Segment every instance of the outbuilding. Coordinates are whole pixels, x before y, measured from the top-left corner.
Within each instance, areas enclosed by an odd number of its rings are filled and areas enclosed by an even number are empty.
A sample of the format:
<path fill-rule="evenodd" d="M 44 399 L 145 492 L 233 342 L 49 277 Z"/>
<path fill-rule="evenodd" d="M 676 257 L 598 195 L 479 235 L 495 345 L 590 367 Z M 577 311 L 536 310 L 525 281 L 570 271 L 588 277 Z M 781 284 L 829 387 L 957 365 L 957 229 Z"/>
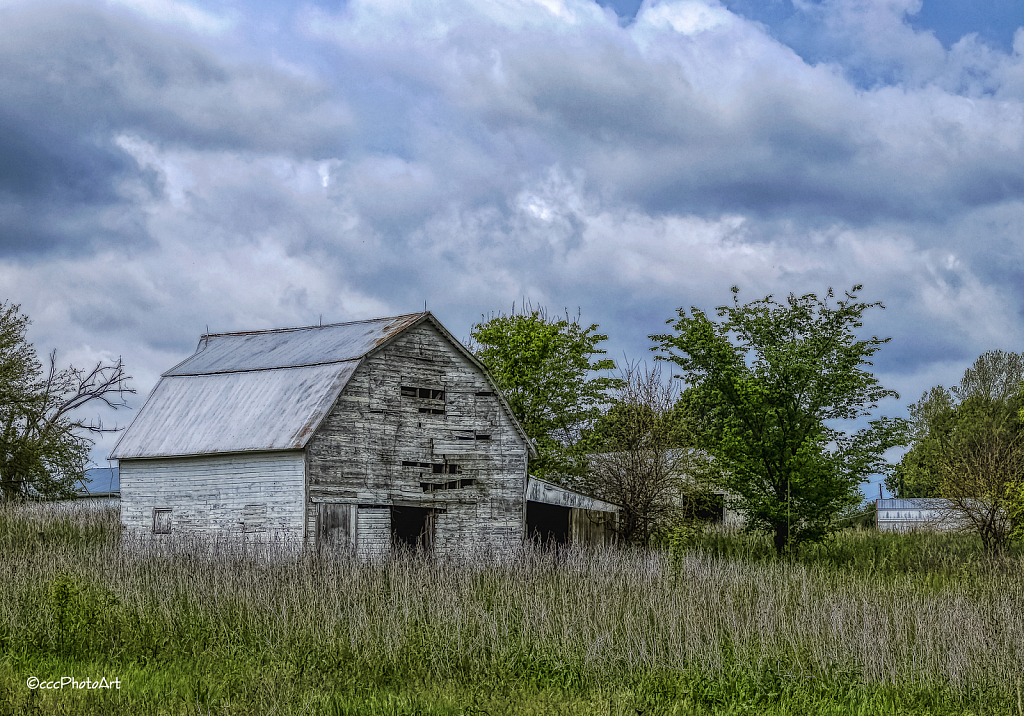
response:
<path fill-rule="evenodd" d="M 527 462 L 536 452 L 483 365 L 428 312 L 388 318 L 301 328 L 202 335 L 195 354 L 165 373 L 110 456 L 119 461 L 122 523 L 131 532 L 145 535 L 206 534 L 296 541 L 318 545 L 347 545 L 365 558 L 387 553 L 396 543 L 448 554 L 476 547 L 504 550 L 521 543 L 526 533 Z"/>

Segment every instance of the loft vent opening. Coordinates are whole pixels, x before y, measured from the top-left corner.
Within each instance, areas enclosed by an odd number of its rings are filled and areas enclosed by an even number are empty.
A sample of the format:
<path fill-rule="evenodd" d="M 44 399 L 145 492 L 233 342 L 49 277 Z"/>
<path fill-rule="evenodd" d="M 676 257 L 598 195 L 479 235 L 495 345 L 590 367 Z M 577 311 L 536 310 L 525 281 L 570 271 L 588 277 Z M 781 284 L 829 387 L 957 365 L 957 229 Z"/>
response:
<path fill-rule="evenodd" d="M 445 400 L 445 390 L 443 389 L 408 386 L 401 386 L 400 391 L 402 397 L 409 397 L 434 400 Z"/>
<path fill-rule="evenodd" d="M 420 486 L 423 492 L 429 494 L 443 490 L 451 490 L 471 487 L 475 484 L 475 480 L 470 477 L 465 479 L 453 480 L 442 483 L 420 482 Z"/>

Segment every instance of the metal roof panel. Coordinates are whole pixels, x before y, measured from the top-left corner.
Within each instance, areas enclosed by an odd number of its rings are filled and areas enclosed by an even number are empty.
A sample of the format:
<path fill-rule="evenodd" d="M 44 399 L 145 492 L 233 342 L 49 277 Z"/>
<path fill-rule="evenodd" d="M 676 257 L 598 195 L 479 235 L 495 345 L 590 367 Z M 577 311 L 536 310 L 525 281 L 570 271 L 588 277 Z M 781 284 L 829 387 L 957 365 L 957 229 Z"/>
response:
<path fill-rule="evenodd" d="M 547 482 L 531 476 L 528 479 L 526 495 L 526 501 L 590 510 L 610 512 L 617 512 L 619 507 L 611 503 L 579 493 L 570 489 Z"/>
<path fill-rule="evenodd" d="M 299 367 L 197 375 L 168 375 L 161 379 L 143 409 L 115 447 L 111 459 L 127 459 L 250 451 L 302 449 L 359 364 L 355 361 Z"/>
<path fill-rule="evenodd" d="M 425 314 L 419 313 L 394 317 L 322 326 L 247 332 L 204 335 L 195 354 L 165 373 L 164 377 L 275 369 L 285 367 L 306 366 L 354 360 L 362 357 L 420 319 Z"/>

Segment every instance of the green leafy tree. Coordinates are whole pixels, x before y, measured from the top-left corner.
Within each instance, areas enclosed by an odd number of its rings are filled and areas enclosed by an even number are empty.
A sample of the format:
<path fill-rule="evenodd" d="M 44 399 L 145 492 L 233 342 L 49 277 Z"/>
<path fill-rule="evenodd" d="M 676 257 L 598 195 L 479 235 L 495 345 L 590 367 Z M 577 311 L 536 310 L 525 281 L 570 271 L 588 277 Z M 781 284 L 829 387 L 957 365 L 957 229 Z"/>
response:
<path fill-rule="evenodd" d="M 975 396 L 991 401 L 1007 401 L 1017 394 L 1024 379 L 1024 353 L 1007 352 L 1000 350 L 991 350 L 981 355 L 965 372 L 958 386 L 951 390 L 960 403 L 971 397 Z"/>
<path fill-rule="evenodd" d="M 610 392 L 620 386 L 619 379 L 594 374 L 615 369 L 613 360 L 596 357 L 606 353 L 597 346 L 608 337 L 598 332 L 598 324 L 582 326 L 579 317 L 551 318 L 544 309 L 527 308 L 519 312 L 495 315 L 473 326 L 471 333 L 474 353 L 484 363 L 501 389 L 513 412 L 530 438 L 536 441 L 539 457 L 531 465 L 531 472 L 542 478 L 558 482 L 579 480 L 586 472 L 584 439 L 611 400 Z"/>
<path fill-rule="evenodd" d="M 1024 467 L 1024 430 L 1020 421 L 1018 401 L 1013 397 L 1002 399 L 989 397 L 985 392 L 967 397 L 956 409 L 949 427 L 939 436 L 940 448 L 936 464 L 940 473 L 940 495 L 946 502 L 943 516 L 951 523 L 980 536 L 985 552 L 995 556 L 1004 552 L 1014 534 L 1020 514 L 1015 499 L 1020 493 Z"/>
<path fill-rule="evenodd" d="M 870 416 L 880 400 L 899 395 L 883 387 L 867 369 L 871 358 L 889 338 L 859 340 L 855 334 L 865 311 L 882 304 L 859 302 L 855 294 L 863 287 L 859 286 L 836 302 L 831 288 L 822 300 L 816 294 L 790 295 L 783 304 L 770 297 L 740 305 L 736 286 L 732 305 L 717 307 L 718 322 L 699 309 L 678 310 L 678 319 L 669 321 L 676 333 L 651 336 L 666 359 L 678 364 L 686 381 L 696 389 L 692 397 L 697 403 L 717 406 L 697 433 L 698 444 L 714 457 L 722 485 L 739 498 L 749 528 L 770 533 L 779 554 L 804 541 L 820 541 L 837 528 L 837 517 L 861 500 L 857 486 L 870 475 L 887 471 L 883 452 L 906 441 L 905 420 L 884 418 L 869 420 L 866 427 L 849 434 L 837 425 Z"/>
<path fill-rule="evenodd" d="M 18 306 L 5 303 L 0 307 L 0 486 L 4 500 L 32 496 L 55 498 L 71 496 L 83 477 L 94 435 L 108 430 L 98 423 L 86 422 L 75 416 L 84 405 L 98 401 L 114 408 L 125 405 L 123 397 L 135 391 L 126 386 L 129 379 L 120 360 L 112 365 L 98 364 L 89 371 L 56 368 L 56 353 L 50 353 L 48 370 L 44 371 L 26 334 L 29 322 Z"/>
<path fill-rule="evenodd" d="M 894 470 L 886 479 L 886 488 L 895 495 L 906 498 L 933 498 L 944 497 L 942 484 L 947 477 L 948 458 L 945 454 L 949 448 L 951 434 L 956 430 L 962 441 L 966 426 L 958 428 L 958 424 L 967 414 L 961 414 L 960 407 L 973 399 L 971 411 L 972 424 L 976 427 L 982 425 L 977 419 L 978 405 L 986 405 L 988 410 L 1000 410 L 999 405 L 1009 406 L 1015 399 L 1024 378 L 1024 354 L 994 350 L 982 354 L 965 372 L 959 384 L 948 390 L 942 386 L 935 386 L 925 393 L 919 401 L 909 406 L 911 446 Z"/>
<path fill-rule="evenodd" d="M 911 447 L 885 479 L 885 485 L 891 494 L 901 498 L 936 498 L 941 496 L 942 471 L 940 465 L 944 440 L 953 426 L 956 405 L 952 394 L 940 384 L 927 391 L 919 401 L 909 406 Z"/>

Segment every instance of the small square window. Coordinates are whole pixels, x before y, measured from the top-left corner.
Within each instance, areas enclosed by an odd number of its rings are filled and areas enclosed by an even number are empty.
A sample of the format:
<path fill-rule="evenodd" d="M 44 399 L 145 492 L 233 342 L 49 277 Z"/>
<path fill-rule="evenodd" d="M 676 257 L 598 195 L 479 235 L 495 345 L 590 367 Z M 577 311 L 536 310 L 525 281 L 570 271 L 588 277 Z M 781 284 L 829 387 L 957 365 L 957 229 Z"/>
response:
<path fill-rule="evenodd" d="M 171 534 L 171 509 L 165 509 L 159 508 L 154 510 L 153 521 L 153 534 Z"/>

